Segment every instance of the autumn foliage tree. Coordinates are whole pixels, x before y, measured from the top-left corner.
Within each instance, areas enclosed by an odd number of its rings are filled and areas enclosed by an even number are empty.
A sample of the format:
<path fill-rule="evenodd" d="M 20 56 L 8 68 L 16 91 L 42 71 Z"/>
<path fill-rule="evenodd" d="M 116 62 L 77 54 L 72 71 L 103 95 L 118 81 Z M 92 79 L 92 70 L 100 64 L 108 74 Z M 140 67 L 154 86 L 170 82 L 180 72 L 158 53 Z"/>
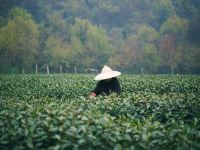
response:
<path fill-rule="evenodd" d="M 140 72 L 141 68 L 142 68 L 147 72 L 155 72 L 158 67 L 160 64 L 160 58 L 159 54 L 157 50 L 158 49 L 157 44 L 159 36 L 159 32 L 158 34 L 153 28 L 146 26 L 142 26 L 138 32 L 137 33 L 137 34 L 130 37 L 125 41 L 123 46 L 121 50 L 115 57 L 111 58 L 110 59 L 110 64 L 116 67 L 123 66 L 123 67 L 136 72 Z"/>
<path fill-rule="evenodd" d="M 162 59 L 162 65 L 167 67 L 171 68 L 171 72 L 172 74 L 174 73 L 174 69 L 177 68 L 178 65 L 180 61 L 185 61 L 180 58 L 184 59 L 184 57 L 179 57 L 185 52 L 181 51 L 184 49 L 179 49 L 183 47 L 179 47 L 186 41 L 184 40 L 187 30 L 187 28 L 188 24 L 186 20 L 181 18 L 177 16 L 171 16 L 162 26 L 160 32 L 161 32 L 160 47 L 160 52 Z"/>

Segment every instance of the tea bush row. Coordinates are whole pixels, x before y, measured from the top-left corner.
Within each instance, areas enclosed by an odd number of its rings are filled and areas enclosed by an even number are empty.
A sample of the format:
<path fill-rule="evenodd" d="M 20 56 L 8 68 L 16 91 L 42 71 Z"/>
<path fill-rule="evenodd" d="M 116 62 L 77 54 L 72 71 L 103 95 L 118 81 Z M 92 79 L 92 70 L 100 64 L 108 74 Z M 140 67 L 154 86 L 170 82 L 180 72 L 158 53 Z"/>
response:
<path fill-rule="evenodd" d="M 42 75 L 37 76 L 33 75 L 24 76 L 18 75 L 14 76 L 8 75 L 0 75 L 0 149 L 117 149 L 115 150 L 125 149 L 200 149 L 200 77 L 191 75 L 181 76 L 170 76 L 162 75 L 158 76 L 150 75 L 145 76 L 123 75 L 119 78 L 122 88 L 122 92 L 120 95 L 112 94 L 108 96 L 99 96 L 95 98 L 89 98 L 88 93 L 94 88 L 96 83 L 93 79 L 94 75 L 52 75 L 48 76 Z"/>

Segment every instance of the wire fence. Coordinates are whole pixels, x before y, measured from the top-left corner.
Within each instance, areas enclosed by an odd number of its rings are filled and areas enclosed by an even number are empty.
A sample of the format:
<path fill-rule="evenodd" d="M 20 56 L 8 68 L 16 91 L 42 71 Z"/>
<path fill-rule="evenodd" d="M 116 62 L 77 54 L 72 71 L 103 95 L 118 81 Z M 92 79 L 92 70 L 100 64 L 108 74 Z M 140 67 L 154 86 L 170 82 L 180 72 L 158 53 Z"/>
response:
<path fill-rule="evenodd" d="M 27 69 L 23 68 L 24 69 L 20 69 L 16 67 L 15 68 L 11 68 L 10 72 L 8 69 L 6 72 L 3 73 L 8 74 L 48 74 L 46 75 L 53 74 L 66 74 L 70 73 L 71 75 L 71 73 L 75 74 L 80 73 L 98 73 L 99 71 L 99 70 L 91 68 L 79 68 L 75 66 L 70 68 L 64 67 L 61 65 L 57 67 L 49 67 L 48 65 L 46 66 L 40 66 L 37 64 L 36 63 L 34 67 L 30 69 L 31 68 Z"/>

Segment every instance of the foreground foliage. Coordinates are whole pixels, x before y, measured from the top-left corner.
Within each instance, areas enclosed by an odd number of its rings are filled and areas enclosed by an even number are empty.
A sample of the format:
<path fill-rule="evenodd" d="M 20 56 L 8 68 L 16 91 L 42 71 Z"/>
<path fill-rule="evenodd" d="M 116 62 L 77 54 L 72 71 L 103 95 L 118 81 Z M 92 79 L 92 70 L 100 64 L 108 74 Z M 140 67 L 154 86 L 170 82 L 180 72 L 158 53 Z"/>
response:
<path fill-rule="evenodd" d="M 130 149 L 200 149 L 200 77 L 198 76 L 142 76 L 124 75 L 119 78 L 123 90 L 121 95 L 100 96 L 96 98 L 88 98 L 87 96 L 90 91 L 96 85 L 92 75 L 72 75 L 51 75 L 50 76 L 40 75 L 36 76 L 32 75 L 24 76 L 18 75 L 14 76 L 8 75 L 0 75 L 0 149 L 114 149 L 118 150 L 127 148 Z"/>

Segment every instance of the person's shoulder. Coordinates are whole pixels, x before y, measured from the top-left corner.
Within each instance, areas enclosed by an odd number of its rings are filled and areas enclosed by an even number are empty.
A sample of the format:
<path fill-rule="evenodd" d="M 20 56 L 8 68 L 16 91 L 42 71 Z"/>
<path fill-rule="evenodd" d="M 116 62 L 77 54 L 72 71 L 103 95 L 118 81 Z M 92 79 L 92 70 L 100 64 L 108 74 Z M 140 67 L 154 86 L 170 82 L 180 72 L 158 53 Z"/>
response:
<path fill-rule="evenodd" d="M 118 81 L 119 80 L 115 77 L 113 77 L 112 80 L 112 81 L 116 82 L 114 81 Z"/>
<path fill-rule="evenodd" d="M 104 82 L 105 81 L 102 80 L 98 81 L 97 85 L 99 85 L 99 86 L 103 84 Z"/>
<path fill-rule="evenodd" d="M 119 82 L 119 81 L 115 76 L 114 79 L 113 77 L 111 82 L 114 84 L 118 84 Z"/>

